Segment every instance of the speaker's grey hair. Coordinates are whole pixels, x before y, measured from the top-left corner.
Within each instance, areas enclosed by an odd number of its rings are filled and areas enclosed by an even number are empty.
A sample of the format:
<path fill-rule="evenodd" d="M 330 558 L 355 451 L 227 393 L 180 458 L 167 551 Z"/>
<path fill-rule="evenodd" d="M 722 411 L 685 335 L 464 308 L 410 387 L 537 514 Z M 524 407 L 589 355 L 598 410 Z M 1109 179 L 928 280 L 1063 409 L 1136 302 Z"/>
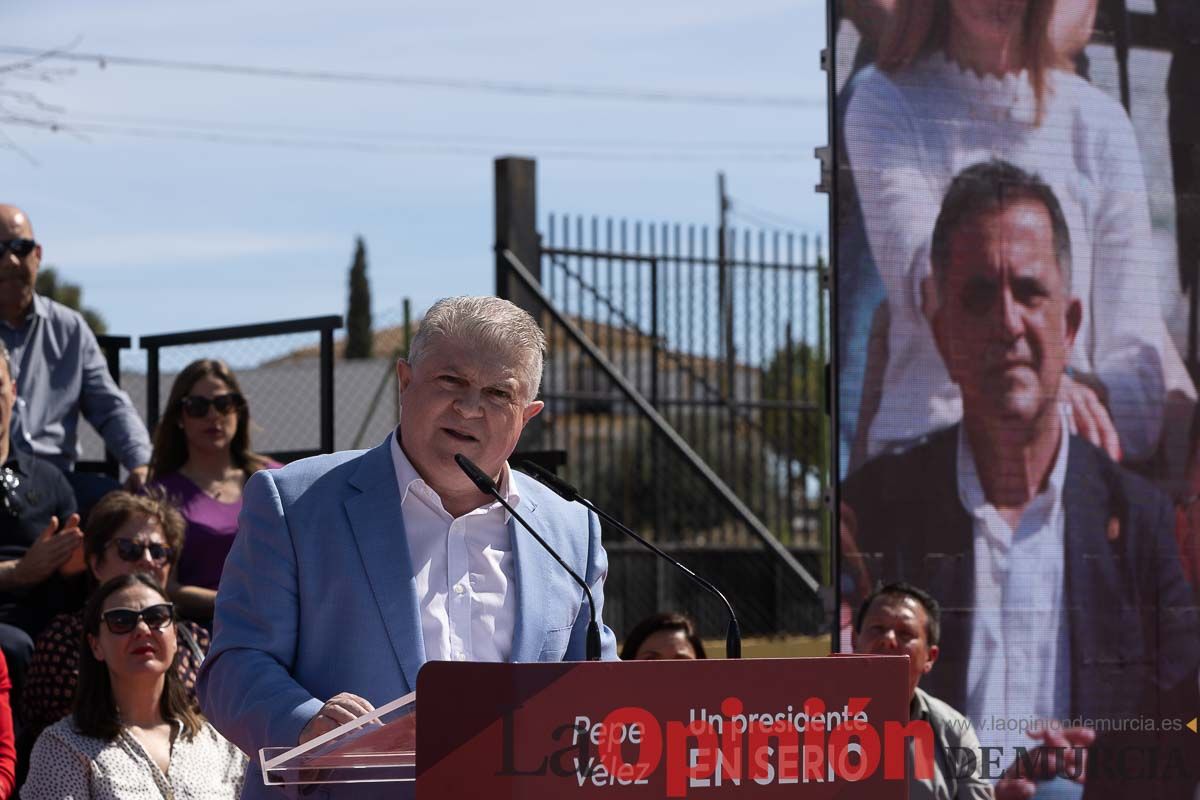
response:
<path fill-rule="evenodd" d="M 408 361 L 414 366 L 423 358 L 432 342 L 439 339 L 467 341 L 482 348 L 496 349 L 512 357 L 526 402 L 532 401 L 537 395 L 541 380 L 546 337 L 535 319 L 526 311 L 507 300 L 492 296 L 459 296 L 438 300 L 426 313 L 410 346 Z"/>

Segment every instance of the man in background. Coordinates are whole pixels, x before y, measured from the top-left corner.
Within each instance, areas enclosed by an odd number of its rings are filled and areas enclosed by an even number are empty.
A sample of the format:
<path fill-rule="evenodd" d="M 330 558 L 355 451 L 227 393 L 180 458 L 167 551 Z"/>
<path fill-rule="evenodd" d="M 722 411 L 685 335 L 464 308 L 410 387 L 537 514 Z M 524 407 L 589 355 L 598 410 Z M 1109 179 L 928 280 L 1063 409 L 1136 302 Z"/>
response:
<path fill-rule="evenodd" d="M 863 601 L 856 615 L 854 651 L 859 654 L 880 655 L 907 655 L 909 660 L 910 719 L 928 722 L 933 731 L 933 754 L 917 753 L 918 739 L 908 739 L 905 770 L 909 778 L 909 800 L 988 800 L 993 797 L 992 785 L 982 777 L 979 740 L 969 720 L 951 706 L 921 690 L 918 684 L 933 668 L 938 656 L 941 624 L 940 607 L 932 595 L 901 581 L 879 587 Z M 935 774 L 928 778 L 918 778 L 914 764 L 932 760 Z"/>
<path fill-rule="evenodd" d="M 79 313 L 34 291 L 43 252 L 27 215 L 16 206 L 0 204 L 0 340 L 9 350 L 18 392 L 12 441 L 15 447 L 50 461 L 67 475 L 81 506 L 85 510 L 116 484 L 99 480 L 100 476 L 77 474 L 73 471 L 78 456 L 77 439 L 78 418 L 81 412 L 129 472 L 128 488 L 137 489 L 145 482 L 151 449 L 148 431 L 127 395 L 115 385 L 93 332 Z"/>

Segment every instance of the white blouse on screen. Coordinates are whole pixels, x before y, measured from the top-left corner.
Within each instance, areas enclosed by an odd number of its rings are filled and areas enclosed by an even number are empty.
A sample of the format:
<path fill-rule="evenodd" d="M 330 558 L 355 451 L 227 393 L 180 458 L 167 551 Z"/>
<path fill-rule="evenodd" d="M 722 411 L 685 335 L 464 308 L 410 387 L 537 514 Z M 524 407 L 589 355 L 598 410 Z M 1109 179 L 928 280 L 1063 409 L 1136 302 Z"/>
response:
<path fill-rule="evenodd" d="M 1073 248 L 1071 290 L 1083 303 L 1084 319 L 1071 358 L 1071 367 L 1097 375 L 1108 390 L 1109 406 L 1126 459 L 1139 460 L 1153 455 L 1160 434 L 1166 391 L 1177 389 L 1192 397 L 1196 395 L 1163 321 L 1148 204 L 1139 149 L 1128 117 L 1118 102 L 1074 74 L 1058 71 L 1049 74 L 1043 122 L 1035 126 L 1035 98 L 1026 73 L 999 78 L 966 71 L 939 52 L 891 75 L 871 66 L 860 75 L 845 120 L 845 141 L 864 214 L 870 247 L 887 291 L 890 316 L 883 395 L 869 432 L 868 449 L 870 456 L 959 421 L 962 401 L 940 358 L 922 304 L 922 282 L 931 274 L 930 243 L 941 201 L 955 175 L 976 163 L 999 158 L 1040 176 L 1055 192 L 1067 220 Z"/>

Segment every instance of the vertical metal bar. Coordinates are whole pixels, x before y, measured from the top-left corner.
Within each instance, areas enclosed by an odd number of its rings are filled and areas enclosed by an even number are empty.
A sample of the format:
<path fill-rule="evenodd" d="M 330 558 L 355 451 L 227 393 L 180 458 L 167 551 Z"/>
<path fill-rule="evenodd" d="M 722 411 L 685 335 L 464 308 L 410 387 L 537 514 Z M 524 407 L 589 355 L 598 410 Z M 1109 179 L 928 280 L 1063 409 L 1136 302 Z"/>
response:
<path fill-rule="evenodd" d="M 809 306 L 808 295 L 809 283 L 812 278 L 812 266 L 809 255 L 809 239 L 806 235 L 801 237 L 801 269 L 798 273 L 799 281 L 799 323 L 793 330 L 799 352 L 803 354 L 808 346 L 808 312 Z M 813 429 L 811 411 L 803 411 L 800 439 L 803 467 L 800 478 L 803 487 L 803 481 L 812 468 L 810 461 L 812 451 L 811 434 Z M 808 373 L 810 359 L 802 356 L 799 359 L 799 384 L 803 393 L 801 400 L 807 399 L 810 377 Z M 807 512 L 811 509 L 805 496 L 805 524 L 809 521 Z"/>
<path fill-rule="evenodd" d="M 683 399 L 683 385 L 685 378 L 683 365 L 685 359 L 686 347 L 683 336 L 683 322 L 684 318 L 682 272 L 682 226 L 676 222 L 673 230 L 674 272 L 674 285 L 671 293 L 675 298 L 675 337 L 671 345 L 677 362 L 673 368 L 675 379 L 671 399 L 677 402 Z M 686 433 L 683 421 L 683 406 L 680 404 L 675 406 L 673 425 L 686 439 Z"/>
<path fill-rule="evenodd" d="M 681 390 L 681 400 L 685 397 L 690 401 L 694 399 L 696 381 L 695 377 L 697 352 L 703 353 L 703 347 L 698 348 L 694 338 L 696 269 L 695 256 L 696 252 L 695 239 L 696 230 L 695 225 L 689 225 L 687 231 L 686 257 L 687 261 L 686 272 L 687 291 L 686 312 L 686 335 L 681 335 L 681 347 L 685 349 L 689 375 L 685 378 L 687 386 L 686 394 Z M 696 433 L 696 412 L 689 402 L 687 410 L 687 420 L 688 438 L 693 447 L 697 444 Z M 703 270 L 703 265 L 699 265 L 699 269 Z"/>
<path fill-rule="evenodd" d="M 770 359 L 766 339 L 766 316 L 767 307 L 765 291 L 766 277 L 768 270 L 766 252 L 766 233 L 760 230 L 758 243 L 759 265 L 753 268 L 758 285 L 758 353 L 753 363 L 761 364 L 760 368 L 747 375 L 747 383 L 754 376 L 758 376 L 758 384 L 752 396 L 756 400 L 763 400 L 763 378 Z M 767 461 L 768 453 L 763 423 L 763 414 L 761 410 L 749 410 L 749 415 L 759 430 L 758 465 L 759 472 L 756 479 L 760 487 L 760 512 L 770 529 L 777 530 L 771 512 L 770 496 L 772 491 L 771 481 L 768 480 L 769 468 Z M 777 241 L 778 233 L 773 234 Z"/>
<path fill-rule="evenodd" d="M 601 348 L 611 360 L 615 362 L 613 345 L 614 341 L 613 310 L 615 304 L 613 260 L 612 255 L 614 247 L 614 221 L 610 216 L 605 223 L 605 248 L 610 257 L 606 259 L 606 296 L 608 300 L 605 341 Z M 604 404 L 606 433 L 605 439 L 608 452 L 607 464 L 610 472 L 602 470 L 600 474 L 619 474 L 617 467 L 617 450 L 615 438 L 614 421 L 616 410 L 613 405 L 611 381 L 606 376 L 603 387 L 607 399 Z"/>
<path fill-rule="evenodd" d="M 120 345 L 110 344 L 102 344 L 108 370 L 115 384 L 120 387 Z M 106 444 L 105 449 L 105 473 L 114 479 L 118 478 L 120 471 L 120 463 L 117 457 Z M 155 431 L 152 427 L 149 431 L 153 441 Z"/>
<path fill-rule="evenodd" d="M 553 260 L 549 266 L 549 272 L 547 292 L 549 297 L 557 300 L 556 293 L 557 274 L 558 269 Z M 548 216 L 548 239 L 550 248 L 554 249 L 557 244 L 555 216 L 552 211 Z"/>
<path fill-rule="evenodd" d="M 335 450 L 334 437 L 334 341 L 332 328 L 323 328 L 320 334 L 320 444 L 322 453 L 331 453 Z"/>
<path fill-rule="evenodd" d="M 817 261 L 816 291 L 818 304 L 818 324 L 817 333 L 820 370 L 818 376 L 814 376 L 815 384 L 823 387 L 823 380 L 825 373 L 823 366 L 828 360 L 826 301 L 829 286 L 832 281 L 826 279 L 828 272 L 828 263 L 823 254 L 821 236 L 816 237 Z M 823 391 L 816 393 L 818 399 L 817 408 L 812 414 L 817 423 L 813 426 L 818 453 L 819 484 L 822 492 L 829 486 L 830 473 L 829 471 L 830 459 L 829 453 L 819 445 L 824 441 L 830 449 L 833 445 L 832 437 L 822 435 L 828 428 L 824 410 L 823 399 L 825 395 Z M 821 512 L 822 530 L 825 538 L 824 547 L 833 546 L 832 529 L 828 524 L 830 516 Z"/>
<path fill-rule="evenodd" d="M 736 266 L 739 255 L 738 231 L 734 229 L 730 235 L 731 250 L 727 286 L 727 299 L 729 310 L 727 325 L 729 335 L 726 367 L 728 391 L 726 415 L 728 428 L 727 457 L 727 471 L 731 487 L 741 496 L 745 496 L 745 483 L 740 464 L 740 457 L 738 443 L 736 410 L 739 399 L 737 361 L 739 348 L 735 342 L 736 328 L 736 311 L 735 298 L 740 295 L 736 290 L 738 270 Z M 742 238 L 740 256 L 743 260 L 747 259 L 749 239 L 747 231 Z"/>
<path fill-rule="evenodd" d="M 791 349 L 795 331 L 795 282 L 798 271 L 802 281 L 806 279 L 802 271 L 804 263 L 805 237 L 799 239 L 801 261 L 797 262 L 794 249 L 795 240 L 789 241 L 788 262 L 794 267 L 786 272 L 787 322 L 788 364 L 794 364 L 794 355 Z M 798 468 L 797 482 L 803 491 L 804 482 L 807 465 L 804 460 L 802 446 L 799 452 L 793 451 Z M 788 377 L 789 426 L 793 424 L 797 417 L 793 408 L 794 399 L 791 388 L 794 384 L 794 375 L 789 370 Z M 789 518 L 794 523 L 797 514 L 808 508 L 806 498 L 802 509 L 796 509 L 793 504 L 794 488 L 789 481 L 788 494 L 791 511 Z M 795 448 L 797 437 L 795 428 L 789 428 L 789 447 Z"/>
<path fill-rule="evenodd" d="M 794 360 L 792 345 L 792 324 L 789 319 L 785 324 L 783 348 L 784 360 L 783 372 L 784 384 L 784 401 L 785 405 L 783 423 L 785 443 L 784 447 L 787 479 L 784 494 L 784 511 L 789 544 L 794 545 L 797 540 L 795 525 L 795 511 L 793 497 L 793 472 L 797 459 L 794 425 L 795 418 L 794 401 L 794 378 L 793 374 Z M 800 480 L 803 486 L 803 466 L 801 465 Z"/>
<path fill-rule="evenodd" d="M 771 272 L 771 291 L 772 307 L 770 329 L 772 333 L 771 358 L 774 359 L 785 355 L 781 346 L 781 327 L 779 297 L 779 275 L 784 266 L 782 259 L 782 243 L 785 237 L 777 234 L 773 242 L 773 268 Z M 784 537 L 787 543 L 792 543 L 789 521 L 785 515 L 784 496 L 776 492 L 775 499 L 775 514 L 778 521 L 776 529 Z M 786 442 L 781 446 L 777 443 L 774 448 L 784 459 L 785 470 L 789 475 L 791 466 L 787 457 Z M 775 411 L 776 416 L 775 435 L 780 435 L 781 431 L 779 412 Z M 784 409 L 784 415 L 790 413 L 790 409 Z M 778 400 L 778 391 L 773 399 Z"/>
<path fill-rule="evenodd" d="M 146 411 L 148 430 L 155 431 L 160 418 L 160 380 L 159 349 L 156 344 L 147 348 L 147 407 Z"/>
<path fill-rule="evenodd" d="M 650 262 L 651 328 L 650 396 L 650 402 L 657 410 L 659 406 L 659 382 L 660 360 L 662 349 L 660 339 L 659 286 L 660 276 L 660 261 L 656 258 Z"/>
<path fill-rule="evenodd" d="M 622 218 L 619 226 L 621 259 L 620 264 L 621 288 L 621 324 L 620 343 L 622 372 L 628 378 L 633 379 L 629 367 L 630 356 L 629 351 L 629 324 L 627 311 L 629 307 L 628 290 L 629 286 L 628 275 L 628 263 L 625 256 L 628 252 L 629 235 L 627 220 Z M 622 433 L 622 439 L 626 455 L 636 451 L 636 437 L 638 433 L 636 418 L 631 420 L 627 406 L 627 401 L 623 396 L 618 399 L 620 413 L 619 417 Z M 624 512 L 629 516 L 631 498 L 625 493 Z M 640 477 L 640 471 L 634 471 L 635 476 Z"/>
<path fill-rule="evenodd" d="M 590 410 L 591 436 L 588 442 L 586 456 L 591 464 L 599 460 L 601 446 L 600 431 L 600 416 L 604 413 L 598 399 L 601 378 L 598 371 L 593 368 L 589 377 L 588 390 L 593 397 L 589 404 Z M 593 342 L 600 343 L 600 315 L 599 258 L 593 254 L 592 261 L 592 323 L 591 328 Z M 591 218 L 590 235 L 590 249 L 595 254 L 599 249 L 599 220 L 594 214 Z"/>

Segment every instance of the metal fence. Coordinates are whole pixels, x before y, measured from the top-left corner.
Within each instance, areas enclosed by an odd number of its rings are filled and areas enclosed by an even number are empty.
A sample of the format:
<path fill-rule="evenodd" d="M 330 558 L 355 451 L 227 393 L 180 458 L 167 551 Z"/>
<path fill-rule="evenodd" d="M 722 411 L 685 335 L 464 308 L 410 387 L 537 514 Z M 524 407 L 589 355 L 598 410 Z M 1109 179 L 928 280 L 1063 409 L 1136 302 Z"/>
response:
<path fill-rule="evenodd" d="M 370 358 L 345 359 L 345 341 L 336 335 L 342 319 L 332 316 L 141 336 L 137 349 L 130 353 L 131 337 L 99 337 L 112 373 L 153 431 L 176 376 L 188 363 L 200 358 L 219 358 L 231 365 L 251 408 L 251 435 L 254 448 L 285 462 L 319 452 L 371 447 L 380 442 L 397 424 L 399 409 L 395 370 L 395 358 L 406 353 L 412 330 L 411 313 L 406 306 L 374 313 L 374 351 Z M 103 440 L 85 423 L 80 424 L 80 469 L 116 473 L 115 461 L 107 462 Z"/>
<path fill-rule="evenodd" d="M 559 471 L 594 501 L 667 550 L 709 567 L 708 577 L 726 588 L 748 634 L 814 633 L 826 622 L 825 610 L 816 592 L 828 550 L 821 494 L 827 475 L 828 420 L 824 408 L 825 321 L 824 268 L 818 242 L 798 234 L 707 229 L 699 226 L 656 225 L 552 215 L 539 236 L 512 230 L 530 210 L 501 207 L 510 190 L 497 186 L 497 293 L 513 298 L 542 321 L 548 350 L 541 396 L 547 407 L 527 430 L 521 448 L 562 453 L 565 462 Z M 628 549 L 615 531 L 605 530 L 606 544 L 614 563 L 606 590 L 606 620 L 620 633 L 654 610 L 684 610 L 696 617 L 705 636 L 722 632 L 725 618 L 721 606 L 663 567 Z M 527 193 L 533 181 L 523 180 L 516 194 Z M 497 176 L 514 169 L 511 158 Z"/>
<path fill-rule="evenodd" d="M 274 457 L 284 462 L 334 449 L 334 331 L 343 325 L 339 316 L 321 317 L 181 332 L 140 337 L 140 347 L 147 352 L 146 392 L 145 403 L 147 427 L 155 430 L 175 375 L 187 364 L 197 358 L 207 357 L 219 343 L 253 341 L 261 348 L 263 340 L 316 334 L 319 342 L 315 362 L 315 373 L 294 363 L 305 350 L 292 348 L 239 374 L 239 382 L 258 416 L 271 417 L 271 404 L 290 406 L 287 418 L 300 420 L 304 434 L 286 436 L 286 447 L 263 447 Z M 311 405 L 314 399 L 316 407 L 307 414 L 294 414 L 296 403 Z M 165 349 L 170 367 L 164 376 L 162 366 Z"/>

